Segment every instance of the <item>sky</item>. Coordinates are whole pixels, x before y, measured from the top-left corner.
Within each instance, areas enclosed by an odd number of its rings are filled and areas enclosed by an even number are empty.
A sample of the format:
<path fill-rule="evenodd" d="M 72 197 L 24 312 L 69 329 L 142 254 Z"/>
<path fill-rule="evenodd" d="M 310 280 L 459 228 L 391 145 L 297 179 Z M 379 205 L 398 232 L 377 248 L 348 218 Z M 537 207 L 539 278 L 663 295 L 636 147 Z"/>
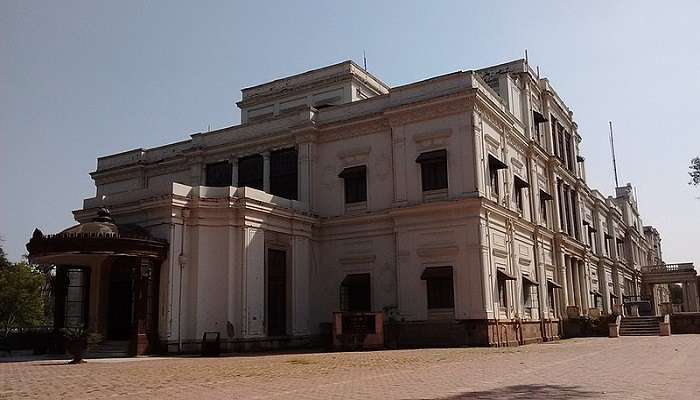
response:
<path fill-rule="evenodd" d="M 688 161 L 700 153 L 700 119 L 696 118 L 700 88 L 700 31 L 696 26 L 700 2 L 604 1 L 571 2 L 363 1 L 344 2 L 236 1 L 207 2 L 147 1 L 0 1 L 0 235 L 11 260 L 19 260 L 35 227 L 52 234 L 74 224 L 71 211 L 82 208 L 82 199 L 94 196 L 95 187 L 88 173 L 95 170 L 97 157 L 141 147 L 151 147 L 185 139 L 197 132 L 238 124 L 241 118 L 235 104 L 241 98 L 239 89 L 349 59 L 361 63 L 365 51 L 368 70 L 392 87 L 459 70 L 469 70 L 521 58 L 527 48 L 530 64 L 540 69 L 574 113 L 582 139 L 589 186 L 611 195 L 614 187 L 607 122 L 613 120 L 620 182 L 636 185 L 643 223 L 660 229 L 665 262 L 700 262 L 700 189 L 689 187 Z"/>

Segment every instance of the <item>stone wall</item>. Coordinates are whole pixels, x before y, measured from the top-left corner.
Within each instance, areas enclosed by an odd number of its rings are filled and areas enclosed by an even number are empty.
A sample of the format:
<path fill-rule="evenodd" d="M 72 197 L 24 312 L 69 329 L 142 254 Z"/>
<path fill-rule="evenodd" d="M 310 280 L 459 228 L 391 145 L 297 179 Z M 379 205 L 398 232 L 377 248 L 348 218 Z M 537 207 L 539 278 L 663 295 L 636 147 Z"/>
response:
<path fill-rule="evenodd" d="M 671 334 L 700 334 L 700 312 L 696 313 L 687 313 L 675 314 L 671 315 Z"/>

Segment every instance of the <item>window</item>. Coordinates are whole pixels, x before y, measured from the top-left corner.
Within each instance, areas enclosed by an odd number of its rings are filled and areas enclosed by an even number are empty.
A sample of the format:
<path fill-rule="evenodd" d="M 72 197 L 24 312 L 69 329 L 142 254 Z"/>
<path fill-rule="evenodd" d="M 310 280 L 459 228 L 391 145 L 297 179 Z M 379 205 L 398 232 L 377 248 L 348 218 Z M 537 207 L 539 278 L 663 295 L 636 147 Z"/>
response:
<path fill-rule="evenodd" d="M 508 307 L 507 294 L 507 287 L 506 282 L 509 280 L 518 280 L 514 276 L 506 272 L 505 269 L 499 268 L 497 270 L 497 285 L 499 304 L 500 308 L 504 309 Z"/>
<path fill-rule="evenodd" d="M 490 183 L 491 193 L 494 198 L 498 199 L 500 193 L 499 186 L 500 188 L 498 170 L 493 169 L 489 168 Z"/>
<path fill-rule="evenodd" d="M 551 126 L 552 144 L 553 149 L 555 157 L 559 157 L 558 137 L 557 130 L 557 121 L 555 117 L 551 116 L 550 123 Z"/>
<path fill-rule="evenodd" d="M 572 156 L 573 152 L 572 143 L 572 139 L 571 135 L 568 131 L 566 132 L 565 133 L 565 140 L 566 162 L 566 166 L 570 171 L 574 171 L 574 161 Z"/>
<path fill-rule="evenodd" d="M 364 202 L 367 200 L 367 170 L 366 166 L 358 166 L 344 169 L 338 176 L 344 180 L 345 203 L 348 204 Z"/>
<path fill-rule="evenodd" d="M 499 306 L 504 309 L 508 307 L 507 299 L 506 280 L 500 279 L 498 281 L 498 292 Z"/>
<path fill-rule="evenodd" d="M 371 311 L 371 277 L 369 273 L 365 273 L 363 274 L 350 274 L 345 277 L 340 286 L 340 307 L 342 311 L 359 312 L 367 312 Z"/>
<path fill-rule="evenodd" d="M 549 309 L 551 314 L 554 314 L 555 304 L 554 288 L 552 285 L 548 285 L 547 294 L 547 299 L 548 307 Z"/>
<path fill-rule="evenodd" d="M 625 256 L 624 244 L 624 240 L 617 238 L 616 240 L 616 244 L 617 256 L 618 260 L 624 260 Z"/>
<path fill-rule="evenodd" d="M 447 154 L 446 150 L 439 150 L 429 152 L 421 153 L 416 162 L 421 164 L 421 170 L 422 190 L 425 191 L 444 189 L 448 188 L 447 169 Z"/>
<path fill-rule="evenodd" d="M 527 317 L 532 317 L 532 309 L 538 307 L 537 300 L 537 295 L 536 291 L 539 284 L 536 280 L 527 275 L 523 274 L 522 277 L 523 302 Z"/>
<path fill-rule="evenodd" d="M 535 134 L 535 139 L 540 145 L 542 141 L 541 124 L 547 122 L 547 119 L 539 112 L 535 110 L 533 110 L 533 119 Z"/>
<path fill-rule="evenodd" d="M 610 256 L 610 246 L 611 236 L 610 236 L 607 234 L 604 235 L 605 249 L 605 254 L 606 256 Z"/>
<path fill-rule="evenodd" d="M 271 194 L 293 200 L 297 199 L 298 154 L 296 148 L 291 148 L 270 152 L 270 192 Z"/>
<path fill-rule="evenodd" d="M 454 308 L 453 271 L 451 266 L 445 267 L 432 267 L 426 268 L 420 278 L 426 281 L 427 293 L 427 305 L 428 309 L 449 309 Z"/>
<path fill-rule="evenodd" d="M 205 185 L 211 187 L 226 187 L 232 185 L 232 166 L 230 162 L 226 161 L 220 161 L 222 162 L 211 163 L 206 165 L 206 174 Z"/>
<path fill-rule="evenodd" d="M 501 161 L 497 158 L 489 154 L 488 157 L 488 165 L 490 181 L 490 185 L 492 196 L 498 199 L 500 194 L 500 184 L 498 170 L 507 168 L 507 165 Z"/>
<path fill-rule="evenodd" d="M 554 292 L 555 289 L 560 289 L 563 287 L 552 280 L 548 279 L 547 282 L 547 298 L 550 315 L 554 316 L 556 307 L 556 298 Z"/>
<path fill-rule="evenodd" d="M 238 186 L 241 187 L 245 186 L 261 190 L 263 190 L 263 155 L 257 154 L 241 158 L 238 161 Z"/>
<path fill-rule="evenodd" d="M 514 174 L 514 197 L 517 208 L 523 214 L 524 207 L 523 190 L 529 186 L 527 182 L 518 176 Z"/>
<path fill-rule="evenodd" d="M 65 327 L 85 327 L 87 322 L 88 302 L 89 270 L 84 268 L 72 267 L 64 271 L 66 287 L 65 306 L 65 315 L 64 323 Z"/>
<path fill-rule="evenodd" d="M 540 190 L 540 220 L 543 225 L 548 226 L 549 226 L 548 221 L 547 206 L 547 202 L 551 200 L 552 200 L 552 196 L 550 195 L 546 192 L 542 190 Z"/>

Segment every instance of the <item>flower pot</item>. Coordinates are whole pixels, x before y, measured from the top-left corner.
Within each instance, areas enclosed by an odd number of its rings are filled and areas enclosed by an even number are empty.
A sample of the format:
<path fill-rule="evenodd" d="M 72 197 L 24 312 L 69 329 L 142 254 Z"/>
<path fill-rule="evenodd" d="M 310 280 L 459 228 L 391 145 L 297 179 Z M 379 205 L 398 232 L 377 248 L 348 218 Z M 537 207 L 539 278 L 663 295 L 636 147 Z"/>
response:
<path fill-rule="evenodd" d="M 71 364 L 76 364 L 85 362 L 82 357 L 87 347 L 87 342 L 86 338 L 81 338 L 77 339 L 66 339 L 66 347 L 67 353 L 73 356 L 73 361 L 72 359 Z"/>

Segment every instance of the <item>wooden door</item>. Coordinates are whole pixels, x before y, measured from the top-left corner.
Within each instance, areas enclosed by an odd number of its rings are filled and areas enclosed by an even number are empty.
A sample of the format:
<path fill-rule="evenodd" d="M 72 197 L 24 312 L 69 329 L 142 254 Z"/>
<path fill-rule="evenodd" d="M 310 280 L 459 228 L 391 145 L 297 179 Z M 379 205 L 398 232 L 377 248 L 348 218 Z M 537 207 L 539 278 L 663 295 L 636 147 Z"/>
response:
<path fill-rule="evenodd" d="M 270 249 L 268 253 L 267 288 L 267 332 L 268 336 L 282 336 L 286 335 L 286 313 L 287 309 L 286 300 L 287 295 L 286 290 L 286 252 L 283 251 Z"/>

